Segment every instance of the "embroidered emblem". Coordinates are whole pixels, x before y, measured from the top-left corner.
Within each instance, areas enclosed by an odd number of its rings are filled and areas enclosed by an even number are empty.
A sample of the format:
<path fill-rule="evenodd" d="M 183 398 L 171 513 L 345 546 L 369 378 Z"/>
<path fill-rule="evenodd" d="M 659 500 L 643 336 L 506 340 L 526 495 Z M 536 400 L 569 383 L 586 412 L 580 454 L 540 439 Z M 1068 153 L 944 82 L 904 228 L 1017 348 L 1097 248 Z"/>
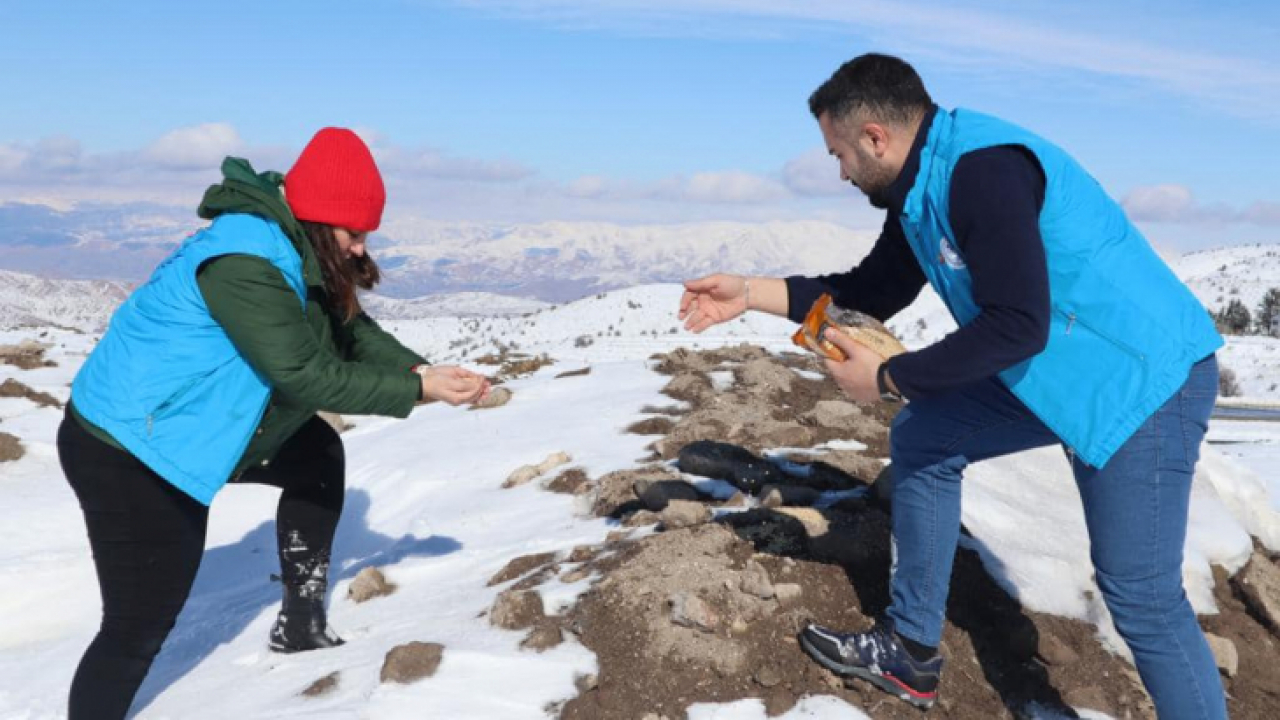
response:
<path fill-rule="evenodd" d="M 943 237 L 940 241 L 939 252 L 939 261 L 956 270 L 964 269 L 966 265 L 963 259 L 950 243 L 947 238 Z"/>

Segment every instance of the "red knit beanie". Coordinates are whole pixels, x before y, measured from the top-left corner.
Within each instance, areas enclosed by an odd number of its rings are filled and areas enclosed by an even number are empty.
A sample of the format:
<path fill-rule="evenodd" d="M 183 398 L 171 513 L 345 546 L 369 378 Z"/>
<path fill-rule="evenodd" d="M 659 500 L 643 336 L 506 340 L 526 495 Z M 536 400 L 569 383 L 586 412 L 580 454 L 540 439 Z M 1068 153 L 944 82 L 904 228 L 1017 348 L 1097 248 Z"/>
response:
<path fill-rule="evenodd" d="M 379 227 L 386 197 L 382 177 L 367 146 L 355 133 L 348 129 L 328 127 L 316 133 L 285 177 L 286 200 L 296 218 L 362 232 L 373 231 Z"/>

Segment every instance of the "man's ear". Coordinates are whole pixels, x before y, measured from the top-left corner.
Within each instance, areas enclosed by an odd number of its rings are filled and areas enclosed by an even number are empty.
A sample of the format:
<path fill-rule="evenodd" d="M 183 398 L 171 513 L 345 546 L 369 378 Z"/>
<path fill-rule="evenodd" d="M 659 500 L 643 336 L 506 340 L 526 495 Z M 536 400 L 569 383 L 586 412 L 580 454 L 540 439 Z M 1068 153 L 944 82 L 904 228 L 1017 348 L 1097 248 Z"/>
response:
<path fill-rule="evenodd" d="M 872 122 L 868 122 L 862 127 L 861 137 L 875 157 L 880 158 L 887 152 L 889 147 L 890 135 L 886 127 L 878 123 Z"/>

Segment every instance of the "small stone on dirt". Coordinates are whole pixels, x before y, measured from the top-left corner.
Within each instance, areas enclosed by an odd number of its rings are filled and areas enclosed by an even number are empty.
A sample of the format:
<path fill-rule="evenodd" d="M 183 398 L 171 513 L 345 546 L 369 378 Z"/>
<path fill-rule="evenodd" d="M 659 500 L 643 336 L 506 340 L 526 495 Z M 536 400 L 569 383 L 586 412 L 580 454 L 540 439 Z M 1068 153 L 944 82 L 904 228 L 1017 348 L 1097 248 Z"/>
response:
<path fill-rule="evenodd" d="M 1207 632 L 1205 635 L 1220 672 L 1229 677 L 1235 677 L 1239 669 L 1239 655 L 1237 647 L 1233 641 Z"/>
<path fill-rule="evenodd" d="M 509 590 L 498 595 L 489 614 L 490 623 L 498 627 L 511 630 L 525 629 L 533 626 L 545 618 L 544 606 L 541 595 L 537 592 L 530 590 L 513 592 Z"/>
<path fill-rule="evenodd" d="M 301 695 L 307 697 L 320 697 L 327 694 L 337 687 L 340 676 L 340 672 L 336 671 L 318 679 L 301 692 Z"/>
<path fill-rule="evenodd" d="M 711 510 L 701 503 L 697 502 L 676 500 L 669 503 L 659 516 L 665 530 L 672 530 L 686 528 L 709 522 L 712 516 Z"/>
<path fill-rule="evenodd" d="M 671 620 L 674 624 L 712 633 L 720 626 L 720 618 L 705 601 L 695 595 L 684 593 L 675 593 L 668 600 L 671 610 Z"/>
<path fill-rule="evenodd" d="M 358 573 L 349 587 L 348 595 L 355 603 L 362 603 L 371 599 L 392 594 L 395 590 L 396 586 L 388 582 L 382 572 L 377 567 L 366 567 Z"/>
<path fill-rule="evenodd" d="M 559 645 L 563 642 L 563 633 L 560 627 L 554 623 L 549 622 L 540 624 L 533 629 L 520 644 L 520 648 L 541 652 Z"/>
<path fill-rule="evenodd" d="M 412 642 L 393 648 L 386 656 L 380 675 L 381 682 L 407 684 L 431 677 L 436 673 L 442 660 L 444 647 L 437 643 Z"/>
<path fill-rule="evenodd" d="M 786 605 L 796 602 L 803 596 L 803 589 L 801 585 L 794 583 L 780 583 L 773 585 L 775 596 L 779 603 Z"/>
<path fill-rule="evenodd" d="M 557 553 L 549 552 L 522 556 L 512 560 L 488 581 L 487 586 L 494 586 L 514 579 L 524 575 L 537 568 L 548 564 L 554 561 Z"/>

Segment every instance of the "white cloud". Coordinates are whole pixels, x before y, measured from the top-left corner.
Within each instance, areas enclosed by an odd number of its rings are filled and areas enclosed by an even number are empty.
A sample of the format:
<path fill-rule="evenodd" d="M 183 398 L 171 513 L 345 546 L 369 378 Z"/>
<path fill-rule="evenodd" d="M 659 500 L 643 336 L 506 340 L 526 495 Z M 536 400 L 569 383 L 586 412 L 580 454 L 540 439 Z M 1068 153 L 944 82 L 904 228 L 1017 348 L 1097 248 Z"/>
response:
<path fill-rule="evenodd" d="M 682 199 L 696 202 L 741 204 L 752 203 L 768 203 L 786 198 L 790 193 L 777 181 L 757 175 L 740 171 L 725 171 L 723 172 L 703 172 L 695 174 L 686 181 L 678 197 Z"/>
<path fill-rule="evenodd" d="M 817 197 L 835 197 L 855 194 L 851 185 L 840 179 L 839 162 L 822 147 L 817 147 L 786 163 L 782 170 L 782 180 L 790 190 L 802 196 Z"/>
<path fill-rule="evenodd" d="M 244 144 L 235 128 L 227 123 L 208 123 L 200 125 L 176 129 L 163 135 L 143 151 L 143 155 L 151 162 L 160 167 L 178 170 L 187 170 L 217 167 L 225 156 L 238 154 L 243 150 Z"/>
<path fill-rule="evenodd" d="M 1243 208 L 1235 208 L 1221 203 L 1207 204 L 1199 202 L 1188 187 L 1173 184 L 1134 188 L 1121 203 L 1132 220 L 1140 222 L 1199 225 L 1216 225 L 1244 223 L 1266 227 L 1280 227 L 1280 203 L 1259 201 Z"/>

